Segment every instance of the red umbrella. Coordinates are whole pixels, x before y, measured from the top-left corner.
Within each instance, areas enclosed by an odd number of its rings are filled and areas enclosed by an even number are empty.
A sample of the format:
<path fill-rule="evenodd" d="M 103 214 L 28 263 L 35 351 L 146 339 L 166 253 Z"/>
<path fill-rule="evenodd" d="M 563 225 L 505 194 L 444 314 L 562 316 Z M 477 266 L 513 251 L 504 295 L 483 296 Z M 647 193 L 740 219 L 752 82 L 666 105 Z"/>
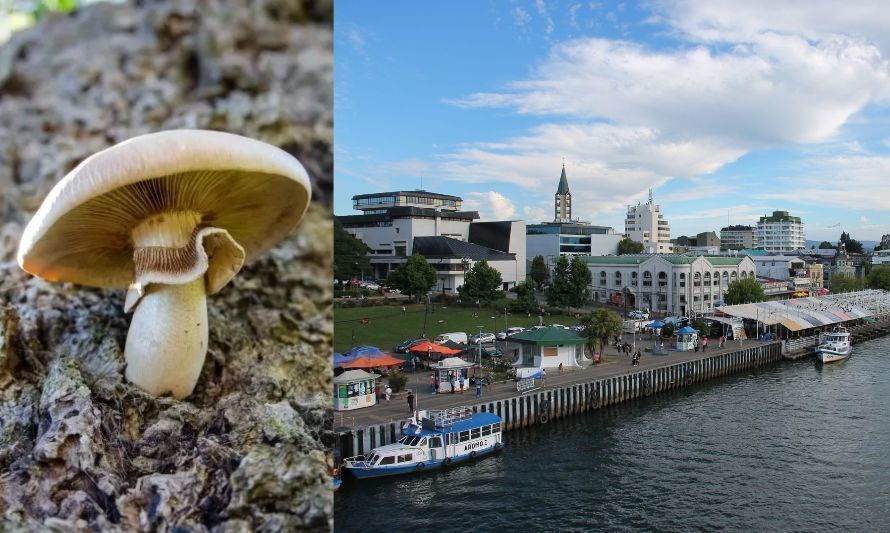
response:
<path fill-rule="evenodd" d="M 368 357 L 366 356 L 357 358 L 351 361 L 345 362 L 341 364 L 341 368 L 369 368 L 399 365 L 404 363 L 404 361 L 393 357 L 389 355 L 385 355 L 378 357 Z"/>
<path fill-rule="evenodd" d="M 409 348 L 411 352 L 424 352 L 429 353 L 433 352 L 439 354 L 452 355 L 460 353 L 460 351 L 436 344 L 427 341 Z"/>

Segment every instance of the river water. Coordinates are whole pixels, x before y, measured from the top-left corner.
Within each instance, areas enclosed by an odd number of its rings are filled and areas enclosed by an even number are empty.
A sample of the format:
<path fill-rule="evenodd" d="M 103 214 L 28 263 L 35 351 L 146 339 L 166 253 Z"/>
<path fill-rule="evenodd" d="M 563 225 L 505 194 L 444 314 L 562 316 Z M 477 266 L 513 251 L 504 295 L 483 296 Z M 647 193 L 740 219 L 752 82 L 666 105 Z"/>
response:
<path fill-rule="evenodd" d="M 502 453 L 448 470 L 380 480 L 346 480 L 335 498 L 335 531 L 411 531 L 492 530 L 521 527 L 524 533 L 545 530 L 654 530 L 825 531 L 846 530 L 890 531 L 890 337 L 858 344 L 849 360 L 822 366 L 812 360 L 777 365 L 675 391 L 505 434 L 506 448 Z"/>

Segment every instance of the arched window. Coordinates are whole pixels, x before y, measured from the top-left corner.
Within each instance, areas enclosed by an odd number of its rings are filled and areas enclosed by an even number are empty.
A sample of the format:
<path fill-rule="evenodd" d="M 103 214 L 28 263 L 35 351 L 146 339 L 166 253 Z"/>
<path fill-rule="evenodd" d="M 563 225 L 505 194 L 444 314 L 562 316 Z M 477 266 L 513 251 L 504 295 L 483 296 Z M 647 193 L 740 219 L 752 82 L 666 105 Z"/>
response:
<path fill-rule="evenodd" d="M 728 285 L 728 279 L 729 279 L 727 270 L 722 273 L 722 284 L 724 287 Z"/>
<path fill-rule="evenodd" d="M 622 275 L 621 271 L 616 271 L 614 275 L 614 282 L 616 287 L 621 288 L 622 282 Z"/>
<path fill-rule="evenodd" d="M 631 273 L 631 283 L 634 287 L 638 285 L 638 273 L 635 271 Z"/>
<path fill-rule="evenodd" d="M 679 280 L 679 285 L 681 288 L 686 286 L 686 274 L 684 273 L 680 273 Z"/>
<path fill-rule="evenodd" d="M 704 286 L 710 286 L 711 284 L 711 273 L 707 271 L 704 275 Z"/>
<path fill-rule="evenodd" d="M 697 272 L 695 272 L 693 278 L 693 286 L 698 288 L 701 284 L 701 274 Z"/>
<path fill-rule="evenodd" d="M 749 271 L 749 278 L 751 279 L 755 279 L 756 276 L 754 271 Z"/>
<path fill-rule="evenodd" d="M 658 286 L 661 287 L 666 287 L 667 285 L 667 273 L 665 272 L 659 272 L 658 275 Z"/>
<path fill-rule="evenodd" d="M 747 272 L 743 271 L 742 271 L 741 275 L 741 279 L 747 279 Z"/>
<path fill-rule="evenodd" d="M 607 275 L 606 271 L 601 271 L 600 274 L 600 286 L 605 288 L 607 285 Z"/>
<path fill-rule="evenodd" d="M 647 271 L 643 273 L 643 286 L 646 287 L 651 287 L 652 283 L 652 276 L 651 272 Z"/>
<path fill-rule="evenodd" d="M 734 271 L 730 273 L 730 281 L 731 283 L 737 281 L 738 277 L 736 272 Z"/>

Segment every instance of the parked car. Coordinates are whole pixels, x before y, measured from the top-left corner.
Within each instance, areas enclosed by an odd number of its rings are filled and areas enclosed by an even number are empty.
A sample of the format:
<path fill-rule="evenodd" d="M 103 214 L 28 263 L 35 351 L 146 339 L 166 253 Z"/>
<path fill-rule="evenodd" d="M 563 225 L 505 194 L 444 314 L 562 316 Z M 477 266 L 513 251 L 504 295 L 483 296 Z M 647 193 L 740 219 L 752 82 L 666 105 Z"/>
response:
<path fill-rule="evenodd" d="M 525 331 L 525 328 L 519 327 L 508 327 L 505 331 L 499 332 L 496 336 L 497 340 L 506 340 L 510 336 Z"/>
<path fill-rule="evenodd" d="M 494 333 L 487 332 L 483 332 L 473 336 L 469 339 L 471 344 L 480 344 L 492 342 L 496 341 L 496 337 Z"/>
<path fill-rule="evenodd" d="M 628 313 L 628 318 L 638 320 L 649 320 L 649 314 L 650 313 L 638 310 L 635 310 Z"/>
<path fill-rule="evenodd" d="M 415 338 L 413 339 L 407 339 L 401 343 L 394 347 L 394 352 L 399 353 L 407 353 L 410 349 L 412 347 L 418 344 L 428 341 L 430 339 L 424 338 Z"/>

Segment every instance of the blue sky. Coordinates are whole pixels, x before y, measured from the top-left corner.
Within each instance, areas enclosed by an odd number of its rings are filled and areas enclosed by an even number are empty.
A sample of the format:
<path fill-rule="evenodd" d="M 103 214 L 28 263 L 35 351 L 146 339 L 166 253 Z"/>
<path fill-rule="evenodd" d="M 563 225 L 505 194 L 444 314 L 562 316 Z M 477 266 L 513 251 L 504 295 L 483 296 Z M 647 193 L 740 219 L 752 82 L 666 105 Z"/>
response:
<path fill-rule="evenodd" d="M 337 0 L 335 11 L 335 214 L 351 214 L 352 194 L 419 188 L 463 196 L 465 208 L 479 210 L 484 219 L 524 219 L 532 223 L 552 219 L 552 202 L 563 160 L 573 195 L 574 217 L 622 230 L 626 205 L 644 200 L 651 186 L 675 236 L 719 229 L 727 224 L 754 223 L 759 216 L 781 208 L 803 218 L 808 239 L 836 240 L 842 227 L 858 240 L 877 240 L 890 230 L 890 33 L 883 27 L 890 18 L 890 2 L 857 2 L 853 8 L 834 1 L 708 0 L 632 2 L 474 1 L 433 2 Z"/>

